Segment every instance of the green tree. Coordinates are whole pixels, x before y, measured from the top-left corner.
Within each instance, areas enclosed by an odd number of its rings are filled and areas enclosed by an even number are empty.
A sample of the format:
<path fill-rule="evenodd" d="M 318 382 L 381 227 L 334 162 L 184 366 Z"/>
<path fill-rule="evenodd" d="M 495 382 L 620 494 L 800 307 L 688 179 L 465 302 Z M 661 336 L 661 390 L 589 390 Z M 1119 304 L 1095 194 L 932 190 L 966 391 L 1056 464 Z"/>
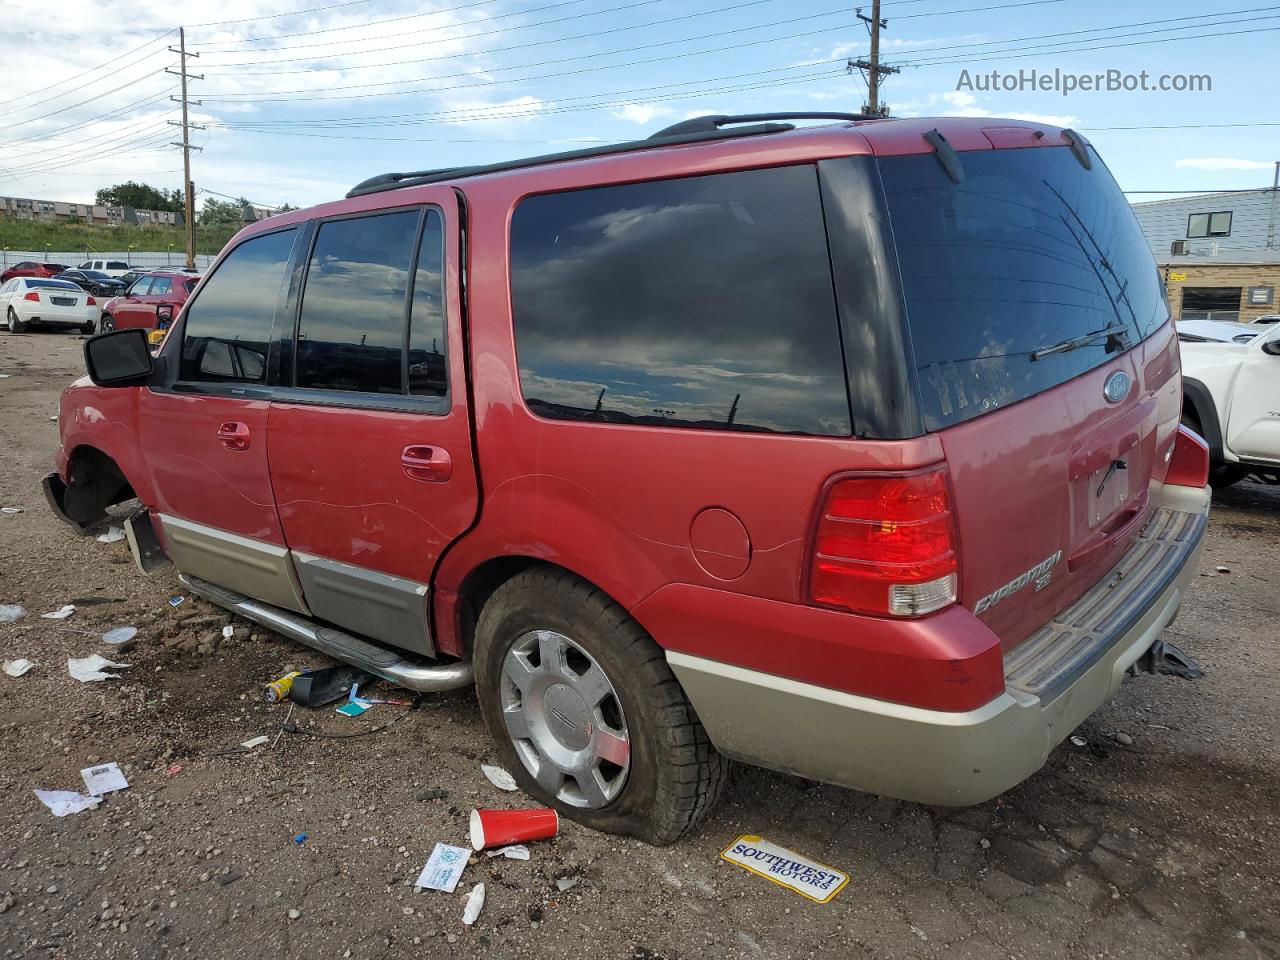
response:
<path fill-rule="evenodd" d="M 132 181 L 98 190 L 95 199 L 96 204 L 106 206 L 125 206 L 137 209 L 181 212 L 183 208 L 183 198 L 180 190 L 176 189 L 168 191 Z"/>
<path fill-rule="evenodd" d="M 208 195 L 204 200 L 204 205 L 199 215 L 198 222 L 203 225 L 214 224 L 241 224 L 244 220 L 244 208 L 248 205 L 248 201 L 243 198 L 233 201 L 222 201 Z"/>

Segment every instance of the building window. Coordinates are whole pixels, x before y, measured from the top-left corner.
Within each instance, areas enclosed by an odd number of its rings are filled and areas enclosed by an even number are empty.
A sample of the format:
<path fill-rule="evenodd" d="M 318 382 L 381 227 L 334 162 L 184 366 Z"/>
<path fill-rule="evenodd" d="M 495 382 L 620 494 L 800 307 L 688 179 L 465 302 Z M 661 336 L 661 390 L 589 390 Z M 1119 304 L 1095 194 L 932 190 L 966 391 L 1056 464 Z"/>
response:
<path fill-rule="evenodd" d="M 1187 238 L 1225 237 L 1230 235 L 1231 229 L 1232 211 L 1191 214 L 1188 219 Z"/>
<path fill-rule="evenodd" d="M 1186 287 L 1183 291 L 1180 320 L 1191 320 L 1238 321 L 1241 305 L 1242 287 Z"/>

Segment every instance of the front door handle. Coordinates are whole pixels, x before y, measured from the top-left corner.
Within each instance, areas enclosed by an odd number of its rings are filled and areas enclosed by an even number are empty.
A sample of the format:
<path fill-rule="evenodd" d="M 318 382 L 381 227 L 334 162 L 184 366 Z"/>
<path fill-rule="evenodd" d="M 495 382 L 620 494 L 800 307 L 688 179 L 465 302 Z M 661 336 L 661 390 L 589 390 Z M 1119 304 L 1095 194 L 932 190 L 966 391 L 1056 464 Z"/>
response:
<path fill-rule="evenodd" d="M 239 422 L 225 422 L 219 426 L 216 434 L 218 439 L 228 450 L 243 451 L 248 449 L 250 445 L 250 431 L 246 424 Z"/>
<path fill-rule="evenodd" d="M 401 463 L 404 473 L 411 479 L 428 482 L 444 482 L 450 479 L 452 471 L 451 457 L 447 451 L 438 446 L 410 445 L 403 448 L 401 456 Z"/>

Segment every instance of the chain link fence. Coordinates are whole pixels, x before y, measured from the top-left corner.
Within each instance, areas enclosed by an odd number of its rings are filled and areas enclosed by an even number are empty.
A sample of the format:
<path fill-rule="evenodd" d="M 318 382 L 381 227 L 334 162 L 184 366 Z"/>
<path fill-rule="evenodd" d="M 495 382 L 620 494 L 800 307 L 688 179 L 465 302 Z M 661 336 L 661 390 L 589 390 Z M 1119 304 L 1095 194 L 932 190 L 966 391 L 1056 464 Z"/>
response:
<path fill-rule="evenodd" d="M 17 263 L 28 261 L 60 263 L 73 268 L 88 260 L 111 260 L 127 262 L 132 267 L 151 270 L 167 267 L 181 267 L 185 265 L 184 255 L 180 251 L 168 252 L 72 251 L 27 251 L 1 250 L 0 255 L 0 271 Z M 195 258 L 195 267 L 206 271 L 215 259 L 214 255 L 198 254 Z"/>

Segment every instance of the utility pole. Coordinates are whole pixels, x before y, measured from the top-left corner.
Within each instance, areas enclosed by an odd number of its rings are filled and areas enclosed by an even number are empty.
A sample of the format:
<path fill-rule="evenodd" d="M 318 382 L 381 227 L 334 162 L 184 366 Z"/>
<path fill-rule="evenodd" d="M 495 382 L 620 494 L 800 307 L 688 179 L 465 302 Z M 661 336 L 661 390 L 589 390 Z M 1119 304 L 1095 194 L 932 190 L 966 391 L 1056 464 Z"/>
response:
<path fill-rule="evenodd" d="M 190 123 L 188 117 L 189 100 L 188 95 L 188 79 L 204 79 L 203 75 L 189 74 L 187 67 L 187 57 L 199 57 L 199 53 L 188 53 L 185 48 L 185 29 L 179 27 L 179 48 L 169 47 L 169 51 L 178 54 L 180 58 L 179 69 L 166 68 L 166 72 L 180 76 L 181 84 L 181 98 L 170 96 L 170 101 L 181 102 L 182 122 L 168 121 L 170 125 L 180 126 L 182 130 L 182 141 L 171 145 L 182 147 L 184 170 L 184 207 L 186 258 L 186 267 L 193 268 L 195 264 L 195 191 L 191 176 L 190 153 L 192 149 L 201 150 L 201 147 L 191 147 L 189 133 L 191 129 L 204 130 L 204 126 Z M 197 106 L 203 101 L 193 101 Z"/>
<path fill-rule="evenodd" d="M 1276 218 L 1277 208 L 1277 194 L 1280 190 L 1280 161 L 1276 161 L 1270 199 L 1270 206 L 1268 234 L 1266 249 L 1275 249 Z"/>
<path fill-rule="evenodd" d="M 888 107 L 879 100 L 880 77 L 900 73 L 900 68 L 884 65 L 880 63 L 879 47 L 880 31 L 888 27 L 887 21 L 880 17 L 881 0 L 872 0 L 872 12 L 870 17 L 863 15 L 861 7 L 856 8 L 856 16 L 866 24 L 870 37 L 870 59 L 849 60 L 845 69 L 851 74 L 855 69 L 861 72 L 868 86 L 868 98 L 862 109 L 863 113 L 881 116 L 887 116 L 889 112 Z"/>

